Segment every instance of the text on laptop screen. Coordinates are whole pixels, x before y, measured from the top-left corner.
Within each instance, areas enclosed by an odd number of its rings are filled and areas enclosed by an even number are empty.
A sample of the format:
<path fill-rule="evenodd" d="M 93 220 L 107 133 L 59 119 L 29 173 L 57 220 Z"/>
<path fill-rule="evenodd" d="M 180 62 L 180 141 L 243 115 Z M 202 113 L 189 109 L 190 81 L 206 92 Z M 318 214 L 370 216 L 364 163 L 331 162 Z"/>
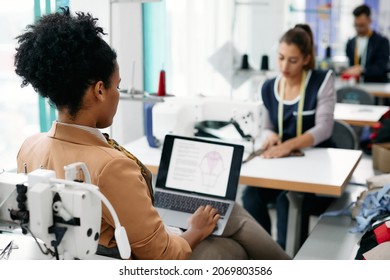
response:
<path fill-rule="evenodd" d="M 209 143 L 190 141 L 182 139 L 175 139 L 173 144 L 172 153 L 167 176 L 166 186 L 170 188 L 179 189 L 192 192 L 203 193 L 216 196 L 224 197 L 226 193 L 234 148 L 233 147 Z"/>

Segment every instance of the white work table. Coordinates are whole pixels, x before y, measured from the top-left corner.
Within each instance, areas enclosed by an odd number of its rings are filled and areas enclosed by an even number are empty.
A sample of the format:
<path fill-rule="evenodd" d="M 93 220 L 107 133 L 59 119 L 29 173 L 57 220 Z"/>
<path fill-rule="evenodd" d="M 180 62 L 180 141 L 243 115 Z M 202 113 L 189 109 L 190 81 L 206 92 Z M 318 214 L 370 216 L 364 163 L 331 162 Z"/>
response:
<path fill-rule="evenodd" d="M 7 246 L 10 241 L 13 241 L 13 248 L 9 256 L 9 260 L 27 260 L 31 259 L 40 260 L 48 260 L 54 258 L 50 255 L 46 255 L 41 252 L 35 240 L 29 235 L 24 235 L 20 232 L 16 233 L 12 233 L 2 232 L 0 235 L 0 252 Z M 41 241 L 38 241 L 43 250 L 47 250 L 46 249 Z"/>
<path fill-rule="evenodd" d="M 352 104 L 340 103 L 336 103 L 334 114 L 334 118 L 338 120 L 343 120 L 351 125 L 358 126 L 370 126 L 378 122 L 381 117 L 385 113 L 389 110 L 389 106 L 370 105 Z"/>
<path fill-rule="evenodd" d="M 55 258 L 49 254 L 44 254 L 39 248 L 38 243 L 45 252 L 47 251 L 42 241 L 37 238 L 37 242 L 32 236 L 28 234 L 26 235 L 22 234 L 20 229 L 16 229 L 10 232 L 5 231 L 0 233 L 0 253 L 8 245 L 10 241 L 13 241 L 13 248 L 9 255 L 9 260 L 55 260 Z M 94 254 L 88 259 L 93 260 L 112 260 L 112 258 L 107 257 L 99 255 Z"/>
<path fill-rule="evenodd" d="M 357 224 L 350 216 L 346 215 L 344 216 L 322 216 L 311 232 L 309 238 L 308 238 L 293 259 L 298 260 L 349 260 L 354 259 L 359 248 L 359 241 L 364 233 L 356 232 L 353 233 L 349 231 Z M 332 204 L 327 211 L 338 211 L 346 208 L 350 203 L 355 202 L 361 193 L 366 190 L 366 187 L 353 185 L 349 185 L 343 195 Z"/>
<path fill-rule="evenodd" d="M 301 157 L 293 157 L 274 159 L 266 159 L 257 157 L 242 165 L 240 175 L 240 184 L 277 189 L 286 190 L 290 191 L 288 196 L 290 201 L 288 227 L 296 230 L 288 233 L 286 250 L 289 255 L 293 257 L 299 248 L 299 224 L 301 195 L 298 192 L 308 192 L 322 195 L 341 196 L 345 188 L 362 156 L 362 151 L 341 149 L 319 148 L 312 148 L 304 150 L 305 156 Z M 157 174 L 161 155 L 161 149 L 155 148 L 151 148 L 148 144 L 146 138 L 143 137 L 124 146 L 148 167 L 153 174 Z"/>
<path fill-rule="evenodd" d="M 304 149 L 305 156 L 301 157 L 292 157 L 273 159 L 266 159 L 258 157 L 243 165 L 241 170 L 240 183 L 247 185 L 303 192 L 307 192 L 319 194 L 340 196 L 352 173 L 360 159 L 362 152 L 354 150 L 320 148 Z"/>
<path fill-rule="evenodd" d="M 373 96 L 383 98 L 389 98 L 390 96 L 390 83 L 364 83 L 360 84 L 355 85 L 371 93 Z"/>
<path fill-rule="evenodd" d="M 383 98 L 389 98 L 390 96 L 390 83 L 359 83 L 351 85 L 349 83 L 338 78 L 335 83 L 336 89 L 339 89 L 343 87 L 348 87 L 350 86 L 360 88 L 368 92 L 372 95 L 376 97 Z"/>
<path fill-rule="evenodd" d="M 339 217 L 322 217 L 319 223 L 314 228 L 309 237 L 294 257 L 295 260 L 350 260 L 354 258 L 359 247 L 359 241 L 361 238 L 362 234 L 358 233 L 350 233 L 349 231 L 354 225 L 354 221 L 348 216 L 341 216 Z"/>
<path fill-rule="evenodd" d="M 319 194 L 340 196 L 344 188 L 352 174 L 362 155 L 361 151 L 341 149 L 314 148 L 304 150 L 305 156 L 274 159 L 266 159 L 257 157 L 242 165 L 240 176 L 240 184 L 301 192 L 309 192 Z M 148 167 L 153 174 L 157 174 L 161 155 L 161 149 L 157 148 L 151 148 L 148 144 L 146 138 L 143 137 L 124 146 Z"/>

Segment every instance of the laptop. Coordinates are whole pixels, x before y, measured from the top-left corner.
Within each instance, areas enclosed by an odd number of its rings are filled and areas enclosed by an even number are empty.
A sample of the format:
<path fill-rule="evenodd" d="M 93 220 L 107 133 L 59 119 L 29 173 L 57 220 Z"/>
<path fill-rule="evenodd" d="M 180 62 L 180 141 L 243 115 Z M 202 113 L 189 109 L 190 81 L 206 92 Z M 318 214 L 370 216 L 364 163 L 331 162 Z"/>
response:
<path fill-rule="evenodd" d="M 164 141 L 156 183 L 155 192 L 155 206 L 163 221 L 166 225 L 186 230 L 188 226 L 187 222 L 189 218 L 196 210 L 200 206 L 209 204 L 216 208 L 221 217 L 217 224 L 216 228 L 212 234 L 217 236 L 222 235 L 234 205 L 236 197 L 244 148 L 242 145 L 208 140 L 201 138 L 195 138 L 173 135 L 166 135 Z"/>

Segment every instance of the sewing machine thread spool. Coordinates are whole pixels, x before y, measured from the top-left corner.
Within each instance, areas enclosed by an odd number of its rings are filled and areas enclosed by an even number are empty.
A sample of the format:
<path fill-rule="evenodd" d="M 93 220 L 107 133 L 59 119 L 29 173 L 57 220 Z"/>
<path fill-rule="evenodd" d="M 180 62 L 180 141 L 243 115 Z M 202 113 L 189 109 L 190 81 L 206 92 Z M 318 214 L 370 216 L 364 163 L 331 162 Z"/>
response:
<path fill-rule="evenodd" d="M 265 71 L 269 70 L 269 60 L 268 55 L 262 55 L 261 59 L 261 63 L 260 70 Z"/>
<path fill-rule="evenodd" d="M 164 96 L 166 95 L 165 80 L 165 72 L 166 71 L 162 70 L 160 72 L 159 82 L 159 86 L 158 89 L 157 96 Z"/>

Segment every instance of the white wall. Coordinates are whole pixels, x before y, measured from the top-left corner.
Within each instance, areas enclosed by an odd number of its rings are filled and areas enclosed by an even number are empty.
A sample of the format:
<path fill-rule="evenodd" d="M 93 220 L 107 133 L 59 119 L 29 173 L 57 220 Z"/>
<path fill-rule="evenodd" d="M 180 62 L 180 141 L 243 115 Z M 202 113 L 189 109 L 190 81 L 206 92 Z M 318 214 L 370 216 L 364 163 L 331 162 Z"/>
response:
<path fill-rule="evenodd" d="M 233 38 L 234 44 L 241 53 L 247 53 L 249 56 L 249 63 L 254 69 L 259 70 L 261 63 L 261 57 L 266 54 L 269 58 L 269 69 L 273 71 L 278 71 L 277 62 L 277 52 L 280 36 L 290 27 L 303 19 L 294 17 L 293 23 L 288 16 L 288 4 L 292 1 L 286 0 L 259 0 L 257 1 L 248 1 L 249 4 L 238 4 L 241 3 L 248 3 L 243 1 L 236 1 L 235 9 L 236 17 L 234 27 Z M 258 75 L 253 75 L 251 79 L 244 83 L 240 88 L 236 89 L 232 94 L 236 97 L 240 97 L 251 98 L 255 100 L 259 99 L 259 91 L 263 82 L 267 78 L 262 74 Z M 300 7 L 305 4 L 303 0 L 293 0 L 298 3 L 296 6 Z"/>
<path fill-rule="evenodd" d="M 98 23 L 107 32 L 109 31 L 109 23 L 110 19 L 109 14 L 109 6 L 110 1 L 108 0 L 69 0 L 69 1 L 71 12 L 81 11 L 84 12 L 89 12 L 95 17 L 99 19 Z M 104 38 L 109 42 L 109 38 L 110 34 Z"/>
<path fill-rule="evenodd" d="M 108 35 L 103 38 L 116 50 L 118 57 L 118 63 L 120 67 L 121 83 L 121 88 L 127 88 L 131 86 L 132 66 L 134 61 L 135 66 L 134 79 L 134 86 L 138 89 L 143 89 L 143 67 L 142 30 L 142 12 L 140 3 L 133 3 L 127 2 L 110 4 L 110 0 L 70 0 L 70 7 L 72 12 L 78 11 L 89 12 L 95 17 L 99 18 L 98 23 Z M 143 125 L 143 104 L 140 102 L 133 102 L 121 100 L 112 126 L 108 131 L 115 140 L 122 144 L 127 143 L 140 137 L 144 134 Z"/>
<path fill-rule="evenodd" d="M 379 29 L 378 31 L 380 32 L 389 39 L 390 39 L 390 1 L 386 0 L 381 0 L 380 3 L 379 7 L 379 11 L 380 11 L 378 16 L 379 24 Z"/>
<path fill-rule="evenodd" d="M 251 27 L 250 32 L 248 32 L 250 40 L 249 44 L 250 46 L 250 52 L 254 60 L 256 69 L 259 69 L 260 65 L 260 59 L 262 55 L 269 55 L 269 65 L 271 70 L 277 70 L 277 48 L 280 37 L 287 28 L 286 26 L 287 2 L 286 0 L 280 0 L 276 1 L 268 0 L 264 0 L 262 5 L 254 6 L 245 9 L 250 9 Z"/>
<path fill-rule="evenodd" d="M 117 52 L 121 76 L 121 88 L 129 88 L 133 86 L 137 89 L 143 89 L 143 64 L 142 31 L 142 9 L 140 3 L 112 3 L 112 38 L 111 45 Z M 120 143 L 126 143 L 139 138 L 144 135 L 143 120 L 143 102 L 121 100 L 114 122 L 112 130 L 113 137 Z M 131 80 L 134 75 L 134 82 Z"/>

